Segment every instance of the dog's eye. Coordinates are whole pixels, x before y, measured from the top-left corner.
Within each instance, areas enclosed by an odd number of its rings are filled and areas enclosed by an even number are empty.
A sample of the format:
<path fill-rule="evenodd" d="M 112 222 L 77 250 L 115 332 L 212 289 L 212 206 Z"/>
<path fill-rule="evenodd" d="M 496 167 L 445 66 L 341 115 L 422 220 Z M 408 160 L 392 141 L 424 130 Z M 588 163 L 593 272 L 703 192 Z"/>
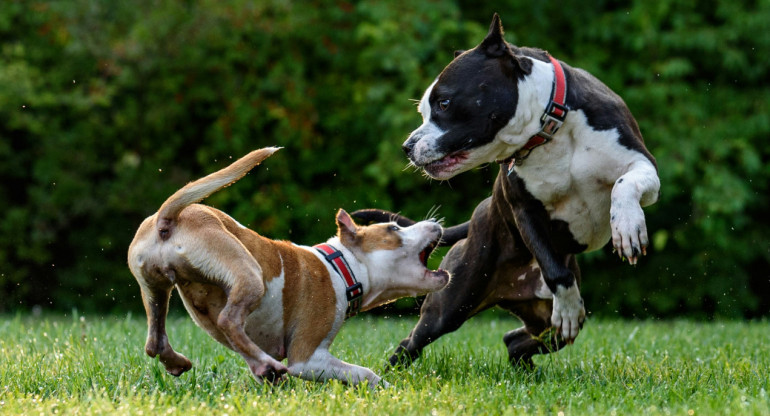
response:
<path fill-rule="evenodd" d="M 399 229 L 401 228 L 397 225 L 390 225 L 388 228 L 388 230 L 393 232 L 401 230 Z"/>
<path fill-rule="evenodd" d="M 446 111 L 448 108 L 450 104 L 450 100 L 449 99 L 439 100 L 438 104 L 441 111 Z"/>

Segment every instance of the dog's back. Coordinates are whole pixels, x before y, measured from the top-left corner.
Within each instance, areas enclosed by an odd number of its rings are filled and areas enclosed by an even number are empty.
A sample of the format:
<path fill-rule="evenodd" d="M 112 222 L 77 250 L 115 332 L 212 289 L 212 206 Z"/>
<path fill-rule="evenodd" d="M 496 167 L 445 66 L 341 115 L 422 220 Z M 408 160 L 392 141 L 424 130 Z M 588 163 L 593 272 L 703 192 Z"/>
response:
<path fill-rule="evenodd" d="M 177 272 L 182 272 L 169 266 L 178 255 L 178 249 L 161 243 L 170 239 L 180 225 L 180 217 L 185 217 L 192 225 L 216 214 L 214 209 L 200 205 L 193 205 L 221 189 L 234 183 L 256 166 L 280 148 L 268 147 L 253 151 L 226 167 L 186 185 L 170 196 L 161 206 L 157 213 L 145 219 L 137 231 L 128 251 L 128 262 L 130 269 L 141 285 L 150 281 L 171 279 L 172 284 Z M 205 267 L 201 272 L 206 272 Z"/>

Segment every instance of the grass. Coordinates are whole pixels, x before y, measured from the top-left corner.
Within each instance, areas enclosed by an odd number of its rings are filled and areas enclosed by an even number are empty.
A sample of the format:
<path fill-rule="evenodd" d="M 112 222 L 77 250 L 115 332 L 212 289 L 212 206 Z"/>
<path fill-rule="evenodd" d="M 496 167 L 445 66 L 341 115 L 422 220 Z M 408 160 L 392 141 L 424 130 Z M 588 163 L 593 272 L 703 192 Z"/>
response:
<path fill-rule="evenodd" d="M 449 415 L 453 414 L 656 415 L 770 415 L 770 322 L 726 322 L 590 320 L 574 345 L 554 355 L 536 357 L 537 369 L 530 371 L 514 370 L 507 362 L 501 334 L 519 325 L 516 319 L 493 312 L 471 320 L 455 333 L 447 335 L 428 348 L 423 358 L 407 370 L 396 370 L 383 375 L 394 387 L 374 393 L 365 388 L 351 388 L 337 382 L 321 384 L 292 379 L 274 387 L 256 384 L 240 357 L 214 342 L 186 317 L 171 318 L 168 327 L 171 344 L 193 361 L 194 369 L 178 378 L 166 374 L 159 362 L 144 355 L 145 317 L 129 316 L 4 316 L 0 322 L 0 414 L 129 414 L 133 415 L 256 414 L 392 414 Z M 348 321 L 333 346 L 333 352 L 344 360 L 373 368 L 377 373 L 399 340 L 408 333 L 417 318 L 381 318 L 363 315 Z"/>

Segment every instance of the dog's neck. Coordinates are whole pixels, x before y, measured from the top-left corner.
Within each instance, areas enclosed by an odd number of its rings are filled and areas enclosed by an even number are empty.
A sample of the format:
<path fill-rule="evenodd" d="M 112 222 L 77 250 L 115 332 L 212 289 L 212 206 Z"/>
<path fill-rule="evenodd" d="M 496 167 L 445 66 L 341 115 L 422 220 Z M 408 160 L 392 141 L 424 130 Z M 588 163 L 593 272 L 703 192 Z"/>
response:
<path fill-rule="evenodd" d="M 506 126 L 502 128 L 498 134 L 499 141 L 504 144 L 496 160 L 504 160 L 524 146 L 532 136 L 539 132 L 541 127 L 540 119 L 550 99 L 554 76 L 554 69 L 551 64 L 533 58 L 532 73 L 518 82 L 518 101 L 515 114 L 509 121 Z"/>
<path fill-rule="evenodd" d="M 362 285 L 363 295 L 361 301 L 360 310 L 363 311 L 372 308 L 372 285 L 368 267 L 359 258 L 352 250 L 343 244 L 339 238 L 335 236 L 326 241 L 326 244 L 341 252 L 343 257 L 350 269 L 350 272 L 354 275 L 356 280 Z M 329 267 L 333 274 L 331 279 L 341 279 L 339 272 L 332 267 Z M 325 264 L 329 264 L 324 260 Z"/>
<path fill-rule="evenodd" d="M 326 241 L 327 244 L 340 251 L 349 266 L 357 281 L 361 283 L 363 290 L 363 295 L 360 307 L 360 311 L 365 311 L 393 301 L 401 297 L 410 296 L 416 296 L 417 294 L 410 291 L 408 293 L 393 287 L 388 287 L 387 282 L 391 281 L 382 276 L 372 276 L 372 272 L 377 273 L 377 271 L 370 271 L 368 266 L 358 257 L 366 255 L 362 253 L 357 255 L 353 249 L 349 248 L 342 243 L 339 238 L 335 236 Z M 332 268 L 332 279 L 341 279 L 337 271 Z M 325 265 L 329 263 L 324 260 Z"/>

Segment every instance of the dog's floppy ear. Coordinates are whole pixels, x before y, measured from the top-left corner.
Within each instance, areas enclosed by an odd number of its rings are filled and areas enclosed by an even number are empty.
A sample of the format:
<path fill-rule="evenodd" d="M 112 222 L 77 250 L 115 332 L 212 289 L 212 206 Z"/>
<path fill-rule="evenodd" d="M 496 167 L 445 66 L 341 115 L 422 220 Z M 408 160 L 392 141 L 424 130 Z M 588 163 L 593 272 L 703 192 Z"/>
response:
<path fill-rule="evenodd" d="M 495 13 L 487 35 L 480 45 L 481 49 L 490 57 L 500 57 L 505 54 L 509 54 L 510 52 L 504 38 L 504 32 L 499 15 Z"/>
<path fill-rule="evenodd" d="M 338 230 L 338 236 L 343 244 L 348 245 L 347 243 L 351 243 L 355 240 L 357 231 L 357 227 L 353 220 L 350 216 L 344 209 L 340 209 L 337 214 L 336 219 Z"/>

